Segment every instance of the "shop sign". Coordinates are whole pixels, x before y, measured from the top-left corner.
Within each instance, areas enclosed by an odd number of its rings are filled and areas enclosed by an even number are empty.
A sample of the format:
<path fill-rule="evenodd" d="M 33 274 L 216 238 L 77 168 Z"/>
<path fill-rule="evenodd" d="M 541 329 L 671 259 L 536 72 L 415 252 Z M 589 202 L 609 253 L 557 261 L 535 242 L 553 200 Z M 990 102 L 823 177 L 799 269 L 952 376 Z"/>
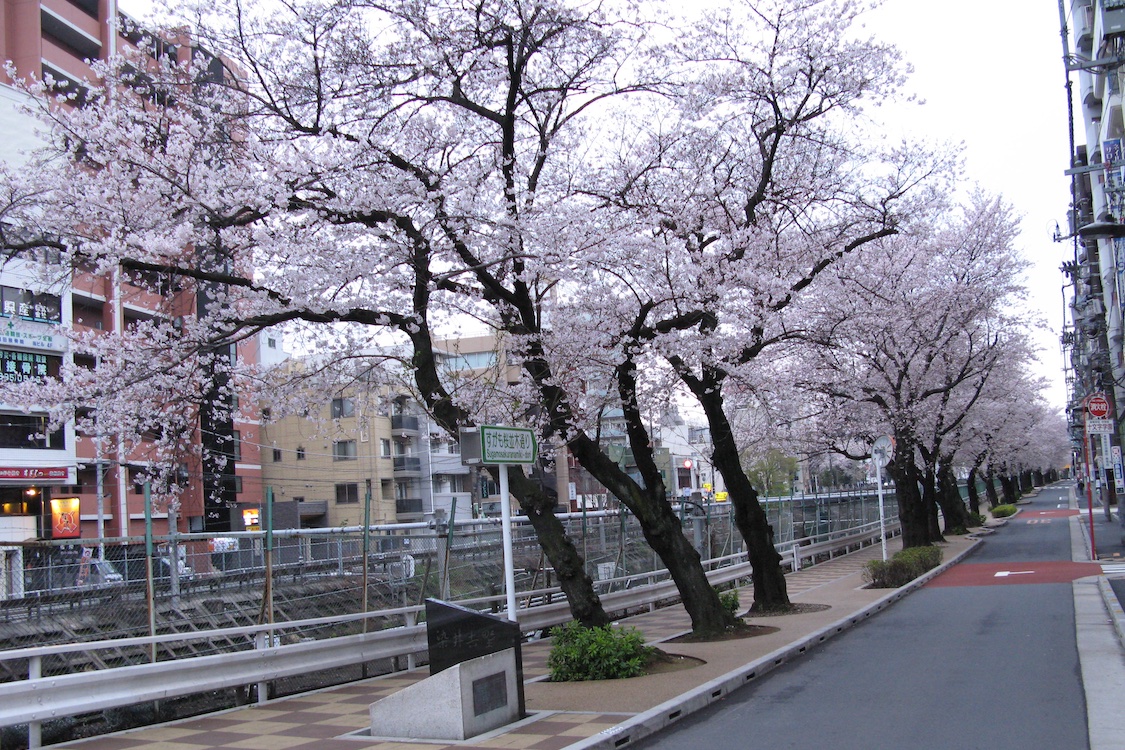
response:
<path fill-rule="evenodd" d="M 80 536 L 80 529 L 79 510 L 80 502 L 78 497 L 52 498 L 50 502 L 51 516 L 51 539 L 77 538 Z"/>

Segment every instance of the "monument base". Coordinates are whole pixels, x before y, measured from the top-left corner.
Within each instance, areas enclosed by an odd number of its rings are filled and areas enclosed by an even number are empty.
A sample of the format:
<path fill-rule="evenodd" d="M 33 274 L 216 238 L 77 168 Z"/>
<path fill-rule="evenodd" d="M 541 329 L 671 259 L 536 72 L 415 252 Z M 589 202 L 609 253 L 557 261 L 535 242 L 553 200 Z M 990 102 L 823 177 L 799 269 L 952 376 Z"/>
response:
<path fill-rule="evenodd" d="M 372 735 L 442 740 L 464 740 L 520 719 L 518 672 L 516 649 L 508 649 L 457 664 L 371 704 L 369 708 Z"/>

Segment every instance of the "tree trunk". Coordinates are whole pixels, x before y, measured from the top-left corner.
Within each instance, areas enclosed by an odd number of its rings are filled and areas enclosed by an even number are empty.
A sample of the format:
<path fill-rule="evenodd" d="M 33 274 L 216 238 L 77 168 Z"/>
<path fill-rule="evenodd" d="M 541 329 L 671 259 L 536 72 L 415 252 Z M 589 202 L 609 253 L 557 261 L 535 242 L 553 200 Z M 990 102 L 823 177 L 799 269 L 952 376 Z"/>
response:
<path fill-rule="evenodd" d="M 944 541 L 940 526 L 938 493 L 935 468 L 928 462 L 922 477 L 922 491 L 921 495 L 927 524 L 927 532 L 929 543 Z"/>
<path fill-rule="evenodd" d="M 944 518 L 944 533 L 949 534 L 956 529 L 963 530 L 969 528 L 970 522 L 964 501 L 961 497 L 956 479 L 950 462 L 951 458 L 941 463 L 938 475 L 938 498 Z"/>
<path fill-rule="evenodd" d="M 610 623 L 611 619 L 603 608 L 599 597 L 593 587 L 593 582 L 585 570 L 584 560 L 554 512 L 556 501 L 543 492 L 540 487 L 521 471 L 509 466 L 509 489 L 516 497 L 535 531 L 541 548 L 554 569 L 573 616 L 582 625 L 588 627 L 600 627 Z"/>
<path fill-rule="evenodd" d="M 715 387 L 702 389 L 696 395 L 705 412 L 711 432 L 712 452 L 712 463 L 722 476 L 734 510 L 734 521 L 747 546 L 748 558 L 752 567 L 753 599 L 752 612 L 768 612 L 783 611 L 791 608 L 780 555 L 775 548 L 774 531 L 758 499 L 758 495 L 742 465 L 734 435 L 724 411 L 721 390 Z"/>
<path fill-rule="evenodd" d="M 995 484 L 996 480 L 994 468 L 989 465 L 986 475 L 986 481 L 985 485 L 986 495 L 989 502 L 990 508 L 994 508 L 1001 504 L 997 493 Z"/>
<path fill-rule="evenodd" d="M 535 531 L 541 548 L 556 573 L 560 587 L 567 599 L 572 615 L 577 622 L 588 627 L 602 626 L 611 621 L 593 587 L 593 582 L 585 570 L 584 560 L 566 533 L 566 529 L 554 514 L 555 501 L 547 496 L 536 483 L 529 480 L 522 470 L 509 470 L 509 489 L 519 501 Z M 428 330 L 423 326 L 410 334 L 415 350 L 413 360 L 415 382 L 422 400 L 438 422 L 451 436 L 459 437 L 459 429 L 472 425 L 466 413 L 455 405 L 440 380 Z"/>
<path fill-rule="evenodd" d="M 1018 500 L 1018 495 L 1014 478 L 1010 475 L 1006 474 L 1002 474 L 999 478 L 1001 485 L 1004 504 L 1015 504 Z"/>
<path fill-rule="evenodd" d="M 652 486 L 641 487 L 620 469 L 590 437 L 580 434 L 571 443 L 573 453 L 586 470 L 622 502 L 636 517 L 648 544 L 665 565 L 678 590 L 684 607 L 691 619 L 693 635 L 705 638 L 717 636 L 727 631 L 736 621 L 722 605 L 715 590 L 707 579 L 699 554 L 683 534 L 681 522 L 664 495 L 664 485 L 658 481 Z"/>
<path fill-rule="evenodd" d="M 980 515 L 980 502 L 979 491 L 977 485 L 977 478 L 980 466 L 976 465 L 970 468 L 967 479 L 967 493 L 968 505 L 970 513 Z"/>
<path fill-rule="evenodd" d="M 887 466 L 887 471 L 895 483 L 904 548 L 930 545 L 929 521 L 926 515 L 919 487 L 917 467 L 914 460 L 914 446 L 910 434 L 904 431 L 895 431 L 895 453 L 893 459 Z"/>

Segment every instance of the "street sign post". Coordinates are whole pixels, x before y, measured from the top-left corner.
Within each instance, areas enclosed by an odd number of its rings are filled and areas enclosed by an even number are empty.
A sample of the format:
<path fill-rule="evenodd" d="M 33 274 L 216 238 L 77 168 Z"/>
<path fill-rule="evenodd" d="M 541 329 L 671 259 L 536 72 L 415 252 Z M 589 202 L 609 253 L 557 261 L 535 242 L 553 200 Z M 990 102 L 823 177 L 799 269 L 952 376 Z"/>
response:
<path fill-rule="evenodd" d="M 502 531 L 506 602 L 508 619 L 517 622 L 514 577 L 514 558 L 512 546 L 511 512 L 507 468 L 509 464 L 534 464 L 538 457 L 538 447 L 534 431 L 530 429 L 487 425 L 483 425 L 477 428 L 463 429 L 460 433 L 462 465 L 496 465 L 498 470 Z"/>
<path fill-rule="evenodd" d="M 876 440 L 872 448 L 872 460 L 876 469 L 876 476 L 878 499 L 882 561 L 887 562 L 886 531 L 882 469 L 888 464 L 893 453 L 893 439 L 889 436 L 883 435 Z"/>

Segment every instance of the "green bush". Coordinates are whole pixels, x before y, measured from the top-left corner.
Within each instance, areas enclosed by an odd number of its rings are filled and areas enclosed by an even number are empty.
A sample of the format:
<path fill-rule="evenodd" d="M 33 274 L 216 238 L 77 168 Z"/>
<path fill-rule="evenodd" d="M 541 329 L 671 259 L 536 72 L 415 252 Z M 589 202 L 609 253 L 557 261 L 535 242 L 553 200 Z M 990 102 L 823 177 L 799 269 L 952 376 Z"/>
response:
<path fill-rule="evenodd" d="M 586 628 L 572 621 L 566 625 L 550 630 L 553 641 L 547 661 L 551 681 L 579 681 L 626 678 L 642 675 L 656 649 L 644 645 L 644 635 L 634 628 L 616 629 L 609 626 L 594 628 Z"/>
<path fill-rule="evenodd" d="M 739 596 L 737 590 L 733 589 L 727 591 L 717 592 L 720 603 L 732 616 L 737 616 L 740 605 Z"/>
<path fill-rule="evenodd" d="M 1002 504 L 991 510 L 991 515 L 995 518 L 1004 518 L 1015 514 L 1017 510 L 1016 506 L 1011 504 Z"/>
<path fill-rule="evenodd" d="M 924 573 L 940 565 L 943 554 L 940 548 L 930 546 L 907 548 L 897 553 L 888 561 L 877 560 L 869 561 L 865 566 L 864 576 L 873 588 L 898 588 L 908 583 Z"/>
<path fill-rule="evenodd" d="M 969 526 L 976 527 L 984 526 L 987 520 L 985 516 L 979 513 L 973 512 L 969 512 Z"/>

